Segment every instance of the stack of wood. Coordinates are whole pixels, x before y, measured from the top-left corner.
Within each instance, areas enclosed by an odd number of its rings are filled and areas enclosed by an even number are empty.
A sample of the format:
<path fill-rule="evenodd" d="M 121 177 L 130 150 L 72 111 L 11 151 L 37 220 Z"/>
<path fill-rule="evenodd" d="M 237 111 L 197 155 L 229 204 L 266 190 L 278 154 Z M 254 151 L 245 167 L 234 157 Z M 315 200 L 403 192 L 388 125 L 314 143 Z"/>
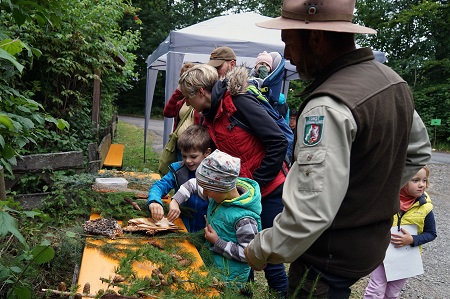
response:
<path fill-rule="evenodd" d="M 132 232 L 144 232 L 147 234 L 154 234 L 158 232 L 169 231 L 178 231 L 182 229 L 176 225 L 168 220 L 167 218 L 163 217 L 160 221 L 156 221 L 151 218 L 136 218 L 128 220 L 128 226 L 123 227 L 123 231 Z"/>
<path fill-rule="evenodd" d="M 121 226 L 118 221 L 112 218 L 97 218 L 99 219 L 90 220 L 86 221 L 83 225 L 84 231 L 89 234 L 103 235 L 107 236 L 112 239 L 114 239 L 119 236 L 123 236 L 123 230 Z"/>

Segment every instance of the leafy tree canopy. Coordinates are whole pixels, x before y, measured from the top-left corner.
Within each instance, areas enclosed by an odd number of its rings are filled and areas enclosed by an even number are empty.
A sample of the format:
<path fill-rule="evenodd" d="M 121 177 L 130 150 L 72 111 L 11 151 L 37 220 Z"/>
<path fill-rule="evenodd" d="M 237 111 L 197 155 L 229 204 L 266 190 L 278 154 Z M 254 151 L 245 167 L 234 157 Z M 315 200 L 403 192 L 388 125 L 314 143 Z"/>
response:
<path fill-rule="evenodd" d="M 101 126 L 107 126 L 113 112 L 113 102 L 117 99 L 119 91 L 130 87 L 129 82 L 136 78 L 135 67 L 135 55 L 131 52 L 137 49 L 140 41 L 140 32 L 132 29 L 121 30 L 118 22 L 123 18 L 125 12 L 136 14 L 138 10 L 130 4 L 117 0 L 93 1 L 82 0 L 52 1 L 34 1 L 10 0 L 0 2 L 0 120 L 0 136 L 1 164 L 9 170 L 15 163 L 16 156 L 20 154 L 59 151 L 66 151 L 79 149 L 86 150 L 89 142 L 96 141 L 97 136 L 91 122 L 93 87 L 95 78 L 102 81 Z"/>
<path fill-rule="evenodd" d="M 363 44 L 367 44 L 385 52 L 388 58 L 387 64 L 400 74 L 409 84 L 412 88 L 415 96 L 416 109 L 430 130 L 430 137 L 434 140 L 434 129 L 430 125 L 430 119 L 442 119 L 442 126 L 438 128 L 437 139 L 441 141 L 450 141 L 450 99 L 449 95 L 450 85 L 450 43 L 448 42 L 450 34 L 450 5 L 448 1 L 397 0 L 385 1 L 380 0 L 370 1 L 357 1 L 357 19 L 366 25 L 377 30 L 379 34 L 359 37 Z"/>

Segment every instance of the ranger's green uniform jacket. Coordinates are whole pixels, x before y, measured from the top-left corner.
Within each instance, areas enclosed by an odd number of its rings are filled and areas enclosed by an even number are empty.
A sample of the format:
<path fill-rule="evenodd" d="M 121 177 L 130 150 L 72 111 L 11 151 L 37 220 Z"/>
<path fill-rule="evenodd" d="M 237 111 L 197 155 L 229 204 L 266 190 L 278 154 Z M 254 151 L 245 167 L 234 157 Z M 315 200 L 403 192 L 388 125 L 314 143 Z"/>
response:
<path fill-rule="evenodd" d="M 298 259 L 323 271 L 350 278 L 359 278 L 368 274 L 382 262 L 389 242 L 393 216 L 399 209 L 399 189 L 431 158 L 431 148 L 426 128 L 414 109 L 413 98 L 407 83 L 388 67 L 375 61 L 371 49 L 366 48 L 353 51 L 341 57 L 329 66 L 328 72 L 315 80 L 308 90 L 309 94 L 299 109 L 293 165 L 286 179 L 283 190 L 284 211 L 275 218 L 273 227 L 262 231 L 247 248 L 247 257 L 250 263 L 260 269 L 267 263 L 293 262 Z"/>

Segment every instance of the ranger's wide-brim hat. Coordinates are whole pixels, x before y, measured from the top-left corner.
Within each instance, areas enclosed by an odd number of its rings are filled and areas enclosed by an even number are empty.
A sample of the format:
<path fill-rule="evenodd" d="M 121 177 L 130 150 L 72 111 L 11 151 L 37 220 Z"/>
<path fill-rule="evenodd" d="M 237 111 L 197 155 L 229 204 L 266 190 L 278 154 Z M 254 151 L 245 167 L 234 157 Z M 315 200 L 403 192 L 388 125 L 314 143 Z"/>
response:
<path fill-rule="evenodd" d="M 317 30 L 352 33 L 367 34 L 376 34 L 376 30 L 352 23 L 356 0 L 323 0 L 319 1 L 303 0 L 284 0 L 283 3 L 281 17 L 275 18 L 267 21 L 256 23 L 257 26 L 272 29 L 298 29 Z"/>

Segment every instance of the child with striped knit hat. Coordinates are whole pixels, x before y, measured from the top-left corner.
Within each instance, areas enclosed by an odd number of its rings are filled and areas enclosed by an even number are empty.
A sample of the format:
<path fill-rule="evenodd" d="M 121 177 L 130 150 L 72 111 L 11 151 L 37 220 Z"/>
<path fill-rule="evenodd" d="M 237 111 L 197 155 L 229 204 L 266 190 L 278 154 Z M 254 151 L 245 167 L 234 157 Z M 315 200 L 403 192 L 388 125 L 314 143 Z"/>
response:
<path fill-rule="evenodd" d="M 175 201 L 181 203 L 195 192 L 206 197 L 209 201 L 206 217 L 205 238 L 209 243 L 210 248 L 213 252 L 213 259 L 219 269 L 224 269 L 224 280 L 235 283 L 238 288 L 242 289 L 248 279 L 250 272 L 250 267 L 245 260 L 244 249 L 248 244 L 261 229 L 260 213 L 262 209 L 260 189 L 258 183 L 251 179 L 238 177 L 240 170 L 240 159 L 229 155 L 219 150 L 215 151 L 203 160 L 196 171 L 196 179 L 192 179 L 181 186 L 179 190 L 173 197 Z"/>

